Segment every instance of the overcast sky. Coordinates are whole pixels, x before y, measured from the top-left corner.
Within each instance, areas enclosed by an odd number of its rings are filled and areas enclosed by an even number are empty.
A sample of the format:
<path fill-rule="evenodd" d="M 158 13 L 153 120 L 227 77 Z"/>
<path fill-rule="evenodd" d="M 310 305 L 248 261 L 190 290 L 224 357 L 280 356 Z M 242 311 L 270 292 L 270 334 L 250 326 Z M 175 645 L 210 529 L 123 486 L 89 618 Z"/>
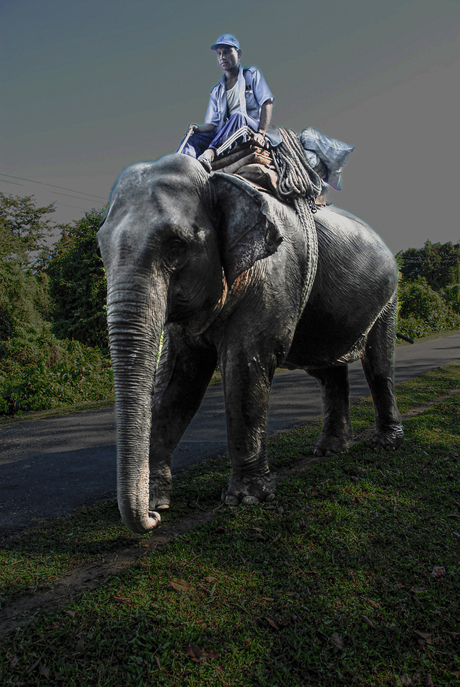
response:
<path fill-rule="evenodd" d="M 368 221 L 394 252 L 411 247 L 420 247 L 427 241 L 460 241 L 460 225 L 454 209 L 460 190 L 459 160 L 460 0 L 235 0 L 223 4 L 210 0 L 39 0 L 0 0 L 1 108 L 0 192 L 34 196 L 40 204 L 56 203 L 55 221 L 78 220 L 87 210 L 103 206 L 120 171 L 134 162 L 156 159 L 175 150 L 189 122 L 203 123 L 210 89 L 222 76 L 210 46 L 222 32 L 234 32 L 243 48 L 242 64 L 259 66 L 275 97 L 273 123 L 298 130 L 312 125 L 328 135 L 357 146 L 344 171 L 342 192 L 329 192 L 333 202 Z"/>

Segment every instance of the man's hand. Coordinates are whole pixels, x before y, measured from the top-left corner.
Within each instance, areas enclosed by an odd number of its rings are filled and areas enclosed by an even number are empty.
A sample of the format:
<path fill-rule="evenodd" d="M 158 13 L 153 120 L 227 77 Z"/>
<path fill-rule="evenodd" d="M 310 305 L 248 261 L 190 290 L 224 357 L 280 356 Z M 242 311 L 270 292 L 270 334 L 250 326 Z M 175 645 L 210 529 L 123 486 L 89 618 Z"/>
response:
<path fill-rule="evenodd" d="M 191 133 L 211 133 L 215 131 L 216 127 L 217 126 L 212 124 L 209 123 L 202 125 L 201 126 L 196 124 L 189 124 L 187 132 L 188 134 L 191 130 Z"/>
<path fill-rule="evenodd" d="M 261 147 L 265 147 L 265 134 L 261 132 L 256 132 L 253 137 L 255 142 Z"/>

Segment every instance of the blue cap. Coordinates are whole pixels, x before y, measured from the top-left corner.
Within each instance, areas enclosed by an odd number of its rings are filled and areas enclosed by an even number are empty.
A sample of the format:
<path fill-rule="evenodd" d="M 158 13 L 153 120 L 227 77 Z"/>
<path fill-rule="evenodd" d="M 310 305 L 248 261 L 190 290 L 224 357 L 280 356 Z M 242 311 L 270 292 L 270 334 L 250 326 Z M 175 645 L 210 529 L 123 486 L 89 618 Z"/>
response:
<path fill-rule="evenodd" d="M 215 44 L 211 46 L 211 50 L 217 50 L 218 45 L 227 45 L 235 48 L 239 50 L 240 49 L 240 45 L 238 41 L 235 36 L 230 33 L 224 33 L 217 39 Z"/>

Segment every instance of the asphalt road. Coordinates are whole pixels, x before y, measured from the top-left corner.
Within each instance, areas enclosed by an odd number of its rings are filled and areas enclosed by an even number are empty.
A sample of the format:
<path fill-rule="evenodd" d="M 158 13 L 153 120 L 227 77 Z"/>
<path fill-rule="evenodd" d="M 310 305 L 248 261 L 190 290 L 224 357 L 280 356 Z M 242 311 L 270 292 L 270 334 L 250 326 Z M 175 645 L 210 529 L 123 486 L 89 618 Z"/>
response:
<path fill-rule="evenodd" d="M 0 536 L 31 526 L 34 519 L 59 515 L 79 507 L 116 494 L 116 455 L 114 410 L 110 408 L 39 420 L 10 424 L 0 429 Z M 218 455 L 226 450 L 226 434 L 224 402 L 221 384 L 209 388 L 199 411 L 186 432 L 174 455 L 174 473 L 209 457 Z M 268 429 L 271 433 L 303 423 L 321 414 L 321 399 L 317 382 L 302 371 L 280 371 L 275 376 L 271 391 Z M 395 374 L 397 383 L 460 358 L 460 331 L 451 336 L 397 348 Z M 361 364 L 357 362 L 349 366 L 351 398 L 359 398 L 370 393 L 362 371 Z"/>

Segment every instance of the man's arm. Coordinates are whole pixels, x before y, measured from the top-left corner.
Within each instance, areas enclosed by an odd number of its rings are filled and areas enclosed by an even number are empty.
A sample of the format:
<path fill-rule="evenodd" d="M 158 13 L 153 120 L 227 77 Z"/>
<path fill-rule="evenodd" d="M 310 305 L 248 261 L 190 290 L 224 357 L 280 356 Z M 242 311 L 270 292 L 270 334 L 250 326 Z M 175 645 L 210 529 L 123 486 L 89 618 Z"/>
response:
<path fill-rule="evenodd" d="M 266 101 L 262 106 L 261 110 L 259 127 L 258 132 L 264 135 L 267 129 L 270 124 L 272 115 L 273 107 L 273 101 Z"/>
<path fill-rule="evenodd" d="M 270 123 L 273 109 L 273 102 L 270 100 L 264 102 L 261 109 L 259 127 L 258 132 L 254 136 L 254 140 L 262 146 L 264 145 L 265 141 L 265 133 Z"/>

